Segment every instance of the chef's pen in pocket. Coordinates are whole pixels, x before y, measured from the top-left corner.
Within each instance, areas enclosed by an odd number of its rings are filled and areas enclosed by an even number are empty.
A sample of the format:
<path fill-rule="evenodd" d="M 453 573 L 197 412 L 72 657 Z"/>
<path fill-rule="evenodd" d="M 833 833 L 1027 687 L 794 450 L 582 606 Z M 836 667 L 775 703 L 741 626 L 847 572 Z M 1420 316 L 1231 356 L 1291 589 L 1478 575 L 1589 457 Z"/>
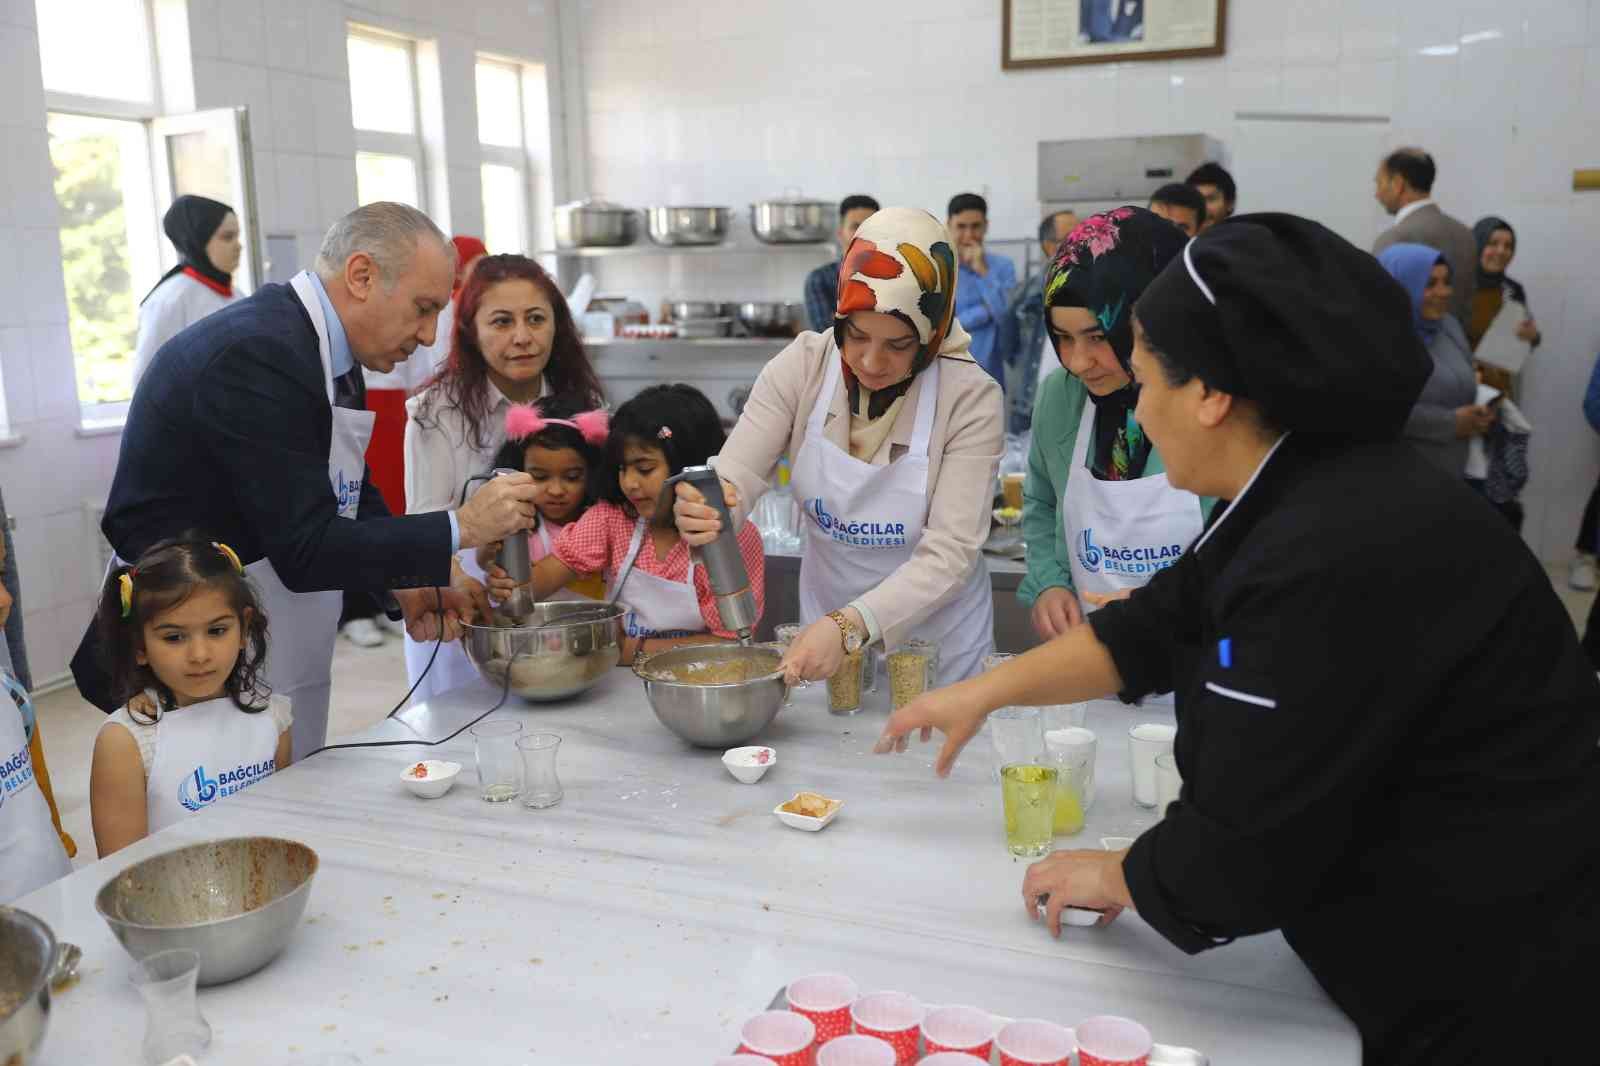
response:
<path fill-rule="evenodd" d="M 509 663 L 499 699 L 488 710 L 467 722 L 451 734 L 437 741 L 413 740 L 398 740 L 355 742 L 325 745 L 310 752 L 305 758 L 309 758 L 326 751 L 362 748 L 377 748 L 395 746 L 412 746 L 433 747 L 446 744 L 499 709 L 508 700 L 511 675 Z M 408 691 L 384 718 L 393 719 L 405 708 L 412 695 L 431 670 L 438 655 L 443 639 L 445 620 L 440 589 L 435 586 L 436 613 L 440 630 L 427 663 L 421 673 Z M 458 498 L 458 507 L 464 505 L 467 488 L 475 481 L 485 480 L 493 474 L 471 476 L 464 482 Z"/>

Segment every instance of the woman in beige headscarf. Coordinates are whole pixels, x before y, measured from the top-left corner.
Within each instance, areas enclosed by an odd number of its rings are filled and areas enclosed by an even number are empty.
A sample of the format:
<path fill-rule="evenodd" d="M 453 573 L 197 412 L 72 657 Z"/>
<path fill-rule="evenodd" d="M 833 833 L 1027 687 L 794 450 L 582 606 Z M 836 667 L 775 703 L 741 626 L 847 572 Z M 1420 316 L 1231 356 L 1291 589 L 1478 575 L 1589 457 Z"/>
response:
<path fill-rule="evenodd" d="M 780 456 L 791 456 L 793 490 L 805 513 L 800 586 L 802 632 L 784 658 L 791 681 L 826 679 L 837 670 L 846 653 L 874 644 L 890 650 L 915 635 L 940 647 L 942 685 L 976 674 L 993 643 L 992 594 L 979 551 L 989 532 L 995 477 L 1003 442 L 1002 390 L 968 353 L 969 338 L 954 318 L 956 258 L 946 227 L 924 210 L 887 207 L 864 221 L 843 257 L 834 327 L 829 333 L 804 333 L 765 367 L 739 421 L 714 464 L 728 486 L 737 524 L 770 486 Z M 719 524 L 696 490 L 680 484 L 676 513 L 679 530 L 692 545 L 709 541 Z"/>

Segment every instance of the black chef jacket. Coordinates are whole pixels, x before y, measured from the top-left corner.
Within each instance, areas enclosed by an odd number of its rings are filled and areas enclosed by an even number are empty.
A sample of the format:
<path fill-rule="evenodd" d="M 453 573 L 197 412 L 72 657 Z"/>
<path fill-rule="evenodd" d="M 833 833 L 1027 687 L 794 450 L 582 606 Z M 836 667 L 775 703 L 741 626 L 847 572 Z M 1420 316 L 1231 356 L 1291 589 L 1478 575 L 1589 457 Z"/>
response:
<path fill-rule="evenodd" d="M 1434 468 L 1403 442 L 1355 443 L 1290 435 L 1190 551 L 1141 590 L 1089 618 L 1125 681 L 1124 699 L 1175 690 L 1181 799 L 1131 847 L 1123 868 L 1139 916 L 1189 954 L 1277 928 L 1360 1030 L 1368 1064 L 1480 1062 L 1520 1042 L 1522 1062 L 1549 1062 L 1574 1036 L 1543 1026 L 1590 1021 L 1593 1005 L 1562 1013 L 1595 986 L 1591 968 L 1600 957 L 1600 685 L 1545 571 L 1503 519 L 1460 480 Z"/>

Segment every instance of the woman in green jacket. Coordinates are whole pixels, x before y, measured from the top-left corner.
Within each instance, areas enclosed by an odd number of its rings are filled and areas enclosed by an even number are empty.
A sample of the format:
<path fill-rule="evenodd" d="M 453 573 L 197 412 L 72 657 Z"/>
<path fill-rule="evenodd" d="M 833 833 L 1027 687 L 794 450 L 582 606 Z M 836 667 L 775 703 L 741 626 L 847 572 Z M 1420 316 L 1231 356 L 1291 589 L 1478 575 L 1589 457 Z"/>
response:
<path fill-rule="evenodd" d="M 1038 391 L 1024 495 L 1023 533 L 1027 544 L 1028 572 L 1017 593 L 1032 609 L 1032 623 L 1041 640 L 1050 640 L 1083 621 L 1084 611 L 1146 583 L 1156 572 L 1171 565 L 1201 531 L 1213 502 L 1169 485 L 1163 462 L 1135 418 L 1138 391 L 1130 374 L 1133 306 L 1146 285 L 1185 247 L 1186 237 L 1175 225 L 1141 208 L 1124 207 L 1086 219 L 1064 241 L 1045 278 L 1044 302 L 1062 371 L 1052 372 Z"/>

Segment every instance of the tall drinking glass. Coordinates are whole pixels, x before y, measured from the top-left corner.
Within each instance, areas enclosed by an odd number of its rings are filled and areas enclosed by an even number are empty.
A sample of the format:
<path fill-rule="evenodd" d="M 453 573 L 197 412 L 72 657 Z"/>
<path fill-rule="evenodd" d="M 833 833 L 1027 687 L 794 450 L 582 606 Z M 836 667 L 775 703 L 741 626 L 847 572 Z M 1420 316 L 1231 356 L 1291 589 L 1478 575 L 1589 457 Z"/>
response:
<path fill-rule="evenodd" d="M 1008 706 L 996 710 L 988 716 L 988 726 L 996 757 L 996 776 L 1002 767 L 1011 764 L 1044 764 L 1046 760 L 1041 718 L 1038 708 Z"/>
<path fill-rule="evenodd" d="M 562 737 L 553 733 L 541 732 L 518 738 L 516 744 L 522 757 L 523 771 L 522 802 L 524 806 L 536 809 L 553 807 L 561 802 L 564 793 L 555 767 Z"/>
<path fill-rule="evenodd" d="M 479 723 L 471 728 L 470 732 L 474 739 L 476 761 L 482 800 L 493 803 L 507 802 L 517 797 L 522 789 L 522 761 L 515 743 L 522 731 L 522 723 L 506 720 L 492 720 Z"/>
<path fill-rule="evenodd" d="M 1001 769 L 1002 797 L 1008 851 L 1018 857 L 1037 857 L 1050 852 L 1053 834 L 1055 791 L 1058 775 L 1054 767 L 1035 765 L 1006 765 Z"/>
<path fill-rule="evenodd" d="M 149 1066 L 160 1066 L 181 1055 L 197 1057 L 209 1046 L 212 1038 L 211 1028 L 199 1011 L 196 990 L 200 961 L 197 952 L 187 949 L 175 949 L 152 954 L 135 963 L 131 978 L 144 1003 L 146 1014 L 146 1029 L 142 1049 L 143 1061 Z"/>

